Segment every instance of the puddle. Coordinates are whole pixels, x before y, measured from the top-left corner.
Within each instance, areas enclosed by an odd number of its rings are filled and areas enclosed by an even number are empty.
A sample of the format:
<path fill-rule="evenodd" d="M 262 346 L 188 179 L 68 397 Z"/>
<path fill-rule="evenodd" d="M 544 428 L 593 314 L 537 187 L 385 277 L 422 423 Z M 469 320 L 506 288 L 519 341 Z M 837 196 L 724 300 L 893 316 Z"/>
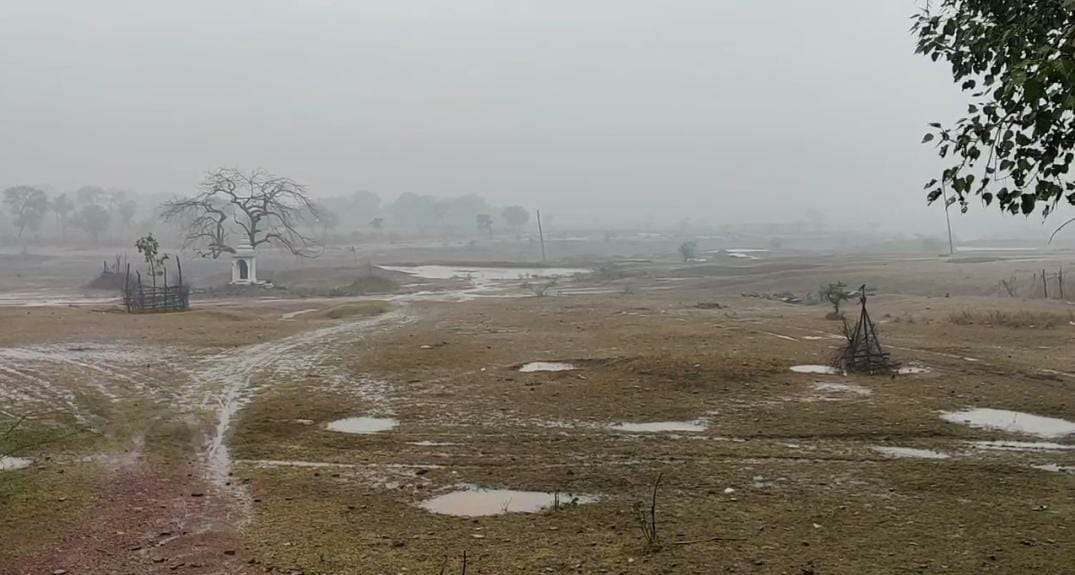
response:
<path fill-rule="evenodd" d="M 318 311 L 319 308 L 309 308 L 290 312 L 282 314 L 280 317 L 281 320 L 291 320 L 299 316 Z"/>
<path fill-rule="evenodd" d="M 392 430 L 398 426 L 398 420 L 391 418 L 357 417 L 351 417 L 330 422 L 326 428 L 331 431 L 354 434 L 370 434 L 383 432 Z"/>
<path fill-rule="evenodd" d="M 763 249 L 749 249 L 744 248 L 740 249 L 727 249 L 723 250 L 726 255 L 730 257 L 742 259 L 757 260 L 758 256 L 753 254 L 764 254 L 769 252 L 769 250 Z"/>
<path fill-rule="evenodd" d="M 22 469 L 29 467 L 32 463 L 32 459 L 2 456 L 0 459 L 0 471 L 10 471 Z"/>
<path fill-rule="evenodd" d="M 851 384 L 833 383 L 824 383 L 818 382 L 813 385 L 815 390 L 823 393 L 850 394 L 865 396 L 872 395 L 872 390 L 863 386 Z"/>
<path fill-rule="evenodd" d="M 1011 411 L 985 408 L 942 413 L 942 419 L 954 423 L 969 425 L 974 427 L 1029 434 L 1045 438 L 1057 438 L 1075 433 L 1075 423 L 1064 420 Z"/>
<path fill-rule="evenodd" d="M 1046 442 L 995 441 L 975 441 L 968 443 L 979 449 L 1003 451 L 1052 451 L 1075 450 L 1075 445 L 1069 445 Z"/>
<path fill-rule="evenodd" d="M 933 459 L 937 460 L 950 458 L 949 454 L 933 450 L 902 447 L 876 446 L 872 446 L 871 449 L 888 456 L 895 458 L 906 458 Z"/>
<path fill-rule="evenodd" d="M 810 341 L 818 341 L 823 340 L 826 338 L 819 336 L 803 336 L 803 338 L 802 339 Z"/>
<path fill-rule="evenodd" d="M 631 423 L 620 423 L 612 425 L 609 428 L 614 431 L 637 433 L 685 432 L 705 432 L 708 428 L 708 424 L 703 421 L 667 421 L 663 422 Z"/>
<path fill-rule="evenodd" d="M 840 374 L 841 371 L 831 366 L 817 365 L 798 365 L 790 368 L 792 372 L 808 374 L 822 374 L 833 375 Z"/>
<path fill-rule="evenodd" d="M 960 246 L 955 248 L 955 251 L 960 252 L 977 252 L 1000 251 L 1022 252 L 1025 251 L 1035 251 L 1039 248 L 1033 247 L 1004 247 L 982 246 Z"/>
<path fill-rule="evenodd" d="M 928 367 L 917 365 L 909 365 L 898 369 L 898 374 L 903 375 L 914 375 L 927 374 L 932 372 L 932 369 Z"/>
<path fill-rule="evenodd" d="M 100 305 L 118 303 L 122 300 L 117 296 L 102 297 L 62 290 L 40 289 L 28 292 L 0 292 L 0 307 L 38 307 L 61 306 L 77 306 Z"/>
<path fill-rule="evenodd" d="M 1064 466 L 1056 464 L 1045 464 L 1041 465 L 1032 465 L 1033 468 L 1056 473 L 1060 473 L 1075 474 L 1075 467 L 1069 466 Z"/>
<path fill-rule="evenodd" d="M 508 513 L 535 513 L 554 507 L 558 497 L 561 506 L 576 503 L 593 503 L 597 498 L 591 496 L 542 492 L 499 489 L 487 489 L 475 486 L 465 486 L 458 490 L 429 499 L 421 503 L 420 507 L 433 513 L 463 517 L 474 517 L 498 515 Z"/>
<path fill-rule="evenodd" d="M 380 266 L 384 269 L 401 272 L 425 279 L 449 279 L 458 278 L 470 280 L 479 283 L 494 281 L 518 280 L 530 278 L 547 278 L 569 276 L 582 273 L 588 273 L 593 270 L 578 268 L 536 268 L 447 266 L 441 265 L 422 265 L 420 266 Z"/>
<path fill-rule="evenodd" d="M 548 372 L 569 371 L 579 369 L 574 365 L 569 363 L 557 362 L 531 362 L 522 366 L 518 371 L 523 373 L 542 372 Z"/>

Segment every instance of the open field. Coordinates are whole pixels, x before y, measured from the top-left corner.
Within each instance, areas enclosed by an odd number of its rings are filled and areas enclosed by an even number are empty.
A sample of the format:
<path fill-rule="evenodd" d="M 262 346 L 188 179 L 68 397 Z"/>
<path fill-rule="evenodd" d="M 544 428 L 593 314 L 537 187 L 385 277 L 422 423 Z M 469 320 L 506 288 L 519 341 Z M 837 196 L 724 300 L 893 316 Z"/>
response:
<path fill-rule="evenodd" d="M 0 438 L 10 469 L 0 471 L 0 573 L 412 573 L 459 573 L 465 551 L 468 573 L 826 573 L 1075 573 L 1075 423 L 1075 328 L 1069 303 L 1032 297 L 1030 275 L 1068 262 L 1064 253 L 946 259 L 921 255 L 775 253 L 686 264 L 659 257 L 635 262 L 574 258 L 556 265 L 598 271 L 562 277 L 540 298 L 532 286 L 546 280 L 484 274 L 473 261 L 464 277 L 420 278 L 382 271 L 401 287 L 394 293 L 347 297 L 221 296 L 194 302 L 195 312 L 129 317 L 107 302 L 0 307 L 0 434 L 24 414 L 27 419 Z M 801 295 L 834 280 L 877 287 L 870 309 L 894 357 L 917 373 L 888 377 L 792 372 L 792 366 L 827 364 L 839 343 L 840 323 L 824 319 L 825 306 L 796 305 L 761 296 L 783 292 Z M 326 288 L 350 284 L 369 263 L 339 257 L 290 275 L 289 287 Z M 468 486 L 529 492 L 455 505 L 453 509 L 494 514 L 465 517 L 432 512 L 430 501 Z M 971 414 L 941 415 L 976 407 L 1051 417 L 1044 422 L 996 412 L 992 427 L 964 425 Z M 385 250 L 378 263 L 460 262 L 460 253 L 429 251 L 419 259 Z M 635 505 L 648 513 L 656 477 L 657 545 L 646 546 Z M 542 497 L 538 492 L 562 494 L 561 505 L 531 513 L 513 512 Z M 42 285 L 28 272 L 2 282 L 12 292 Z M 999 280 L 1026 277 L 1023 298 L 1002 293 Z"/>

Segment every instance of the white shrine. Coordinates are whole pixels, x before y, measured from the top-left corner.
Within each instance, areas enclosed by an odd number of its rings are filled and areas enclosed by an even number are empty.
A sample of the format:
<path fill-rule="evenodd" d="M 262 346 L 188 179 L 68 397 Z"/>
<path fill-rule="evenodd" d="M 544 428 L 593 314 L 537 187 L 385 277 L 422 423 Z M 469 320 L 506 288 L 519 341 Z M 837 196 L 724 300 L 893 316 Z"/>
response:
<path fill-rule="evenodd" d="M 257 279 L 255 249 L 248 244 L 242 244 L 237 247 L 233 254 L 232 279 L 231 284 L 238 285 L 250 285 L 259 283 Z"/>

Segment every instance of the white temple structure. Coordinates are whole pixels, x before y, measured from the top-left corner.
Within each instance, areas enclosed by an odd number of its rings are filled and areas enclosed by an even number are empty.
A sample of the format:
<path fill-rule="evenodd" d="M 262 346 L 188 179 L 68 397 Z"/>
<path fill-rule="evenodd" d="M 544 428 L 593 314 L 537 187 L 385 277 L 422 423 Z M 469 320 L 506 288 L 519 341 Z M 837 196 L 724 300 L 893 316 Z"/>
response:
<path fill-rule="evenodd" d="M 249 244 L 241 244 L 235 250 L 233 254 L 232 279 L 231 283 L 237 285 L 246 285 L 257 284 L 255 251 Z"/>

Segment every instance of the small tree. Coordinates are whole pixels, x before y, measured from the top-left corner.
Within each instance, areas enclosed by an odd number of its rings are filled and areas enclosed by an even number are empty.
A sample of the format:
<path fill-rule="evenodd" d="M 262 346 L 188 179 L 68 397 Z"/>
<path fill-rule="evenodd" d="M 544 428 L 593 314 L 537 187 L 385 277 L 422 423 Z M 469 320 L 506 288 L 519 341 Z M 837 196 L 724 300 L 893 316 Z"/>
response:
<path fill-rule="evenodd" d="M 820 299 L 833 305 L 834 309 L 831 315 L 833 317 L 840 317 L 840 305 L 844 302 L 848 301 L 850 296 L 848 292 L 847 285 L 843 282 L 835 282 L 821 287 L 818 293 Z"/>
<path fill-rule="evenodd" d="M 696 258 L 697 252 L 697 242 L 693 241 L 685 241 L 679 247 L 679 252 L 684 262 L 688 262 Z"/>
<path fill-rule="evenodd" d="M 12 219 L 13 224 L 17 230 L 17 237 L 21 240 L 24 232 L 27 228 L 33 231 L 38 229 L 48 210 L 49 205 L 48 198 L 45 192 L 28 186 L 18 186 L 4 190 L 3 201 Z"/>
<path fill-rule="evenodd" d="M 135 244 L 139 253 L 143 254 L 149 270 L 154 286 L 156 286 L 156 278 L 164 273 L 165 265 L 169 257 L 167 254 L 159 255 L 159 242 L 151 232 L 145 236 L 137 240 Z"/>
<path fill-rule="evenodd" d="M 505 222 L 518 237 L 523 226 L 527 224 L 530 218 L 529 213 L 524 207 L 516 205 L 503 208 L 502 215 Z"/>
<path fill-rule="evenodd" d="M 493 220 L 491 216 L 487 214 L 476 214 L 476 223 L 478 230 L 487 233 L 490 240 L 493 238 Z"/>

